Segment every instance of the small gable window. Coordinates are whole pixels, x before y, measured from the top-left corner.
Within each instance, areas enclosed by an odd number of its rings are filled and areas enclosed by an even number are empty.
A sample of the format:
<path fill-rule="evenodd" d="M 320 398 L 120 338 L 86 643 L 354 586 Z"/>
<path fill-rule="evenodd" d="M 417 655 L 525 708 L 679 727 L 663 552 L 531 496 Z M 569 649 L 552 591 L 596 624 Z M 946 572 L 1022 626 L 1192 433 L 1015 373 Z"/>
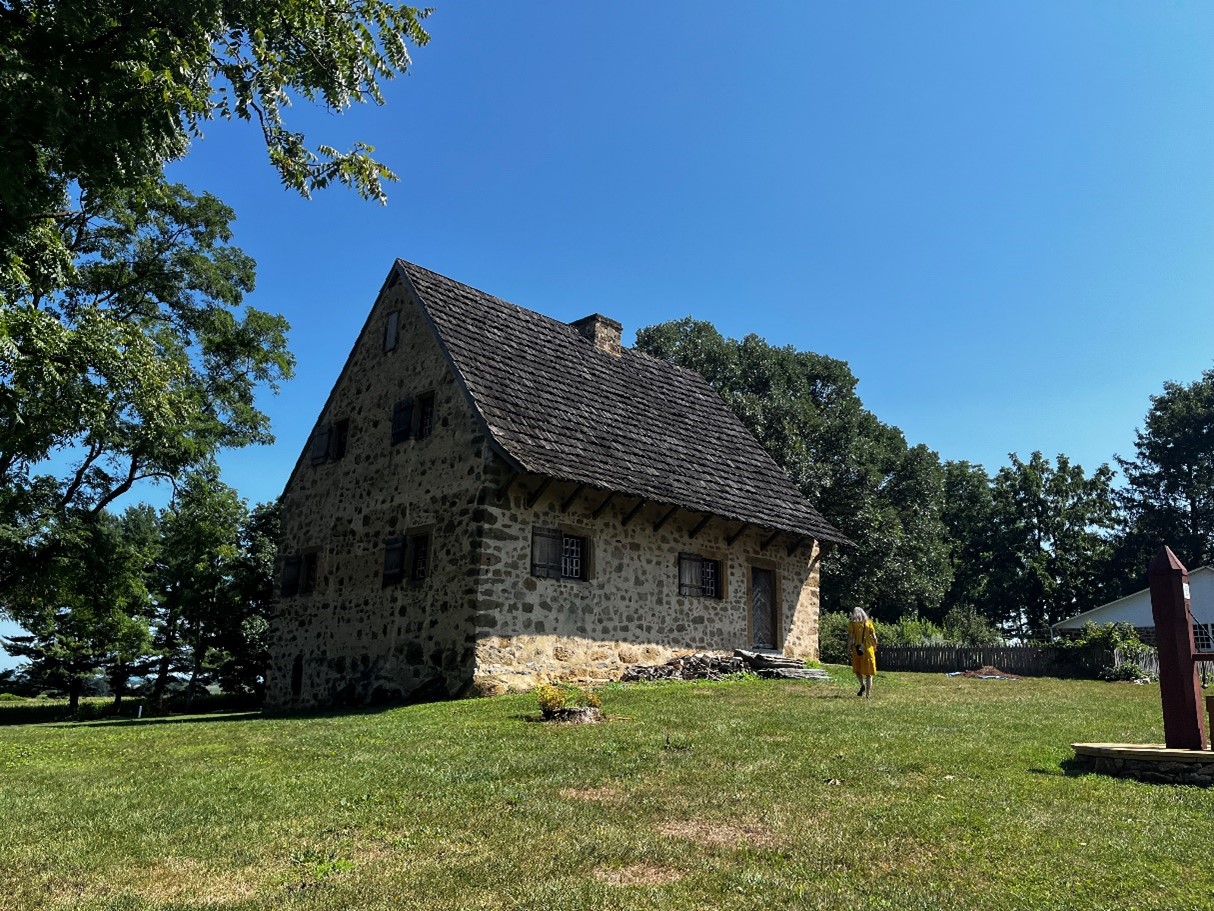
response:
<path fill-rule="evenodd" d="M 387 586 L 399 583 L 403 579 L 404 570 L 405 538 L 389 538 L 385 546 L 383 573 L 383 585 Z"/>
<path fill-rule="evenodd" d="M 281 594 L 285 597 L 293 596 L 299 593 L 300 566 L 301 562 L 299 556 L 289 556 L 284 559 L 283 572 L 281 586 Z"/>
<path fill-rule="evenodd" d="M 423 582 L 428 578 L 430 557 L 430 534 L 424 533 L 388 539 L 385 546 L 383 581 L 384 587 L 394 585 L 406 580 L 413 582 Z"/>
<path fill-rule="evenodd" d="M 392 441 L 393 445 L 397 444 L 409 439 L 412 433 L 413 414 L 414 410 L 412 398 L 399 401 L 394 405 L 392 423 Z"/>
<path fill-rule="evenodd" d="M 412 438 L 421 439 L 430 436 L 434 428 L 435 412 L 435 397 L 433 391 L 413 398 L 402 399 L 394 405 L 392 423 L 392 444 L 396 445 Z"/>
<path fill-rule="evenodd" d="M 384 352 L 387 353 L 395 350 L 398 344 L 400 311 L 393 311 L 388 314 L 386 320 L 384 340 Z"/>
<path fill-rule="evenodd" d="M 315 591 L 317 580 L 318 556 L 317 552 L 313 551 L 301 555 L 287 556 L 284 560 L 281 587 L 281 594 L 285 597 L 310 594 Z"/>
<path fill-rule="evenodd" d="M 409 576 L 410 580 L 416 582 L 423 582 L 428 576 L 430 549 L 430 534 L 421 534 L 408 537 L 407 557 Z"/>
<path fill-rule="evenodd" d="M 589 538 L 569 534 L 557 529 L 534 527 L 532 545 L 532 575 L 540 577 L 579 580 L 583 581 L 589 578 Z"/>
<path fill-rule="evenodd" d="M 697 554 L 679 553 L 679 595 L 712 598 L 723 598 L 721 580 L 721 561 L 707 558 Z"/>
<path fill-rule="evenodd" d="M 330 459 L 334 461 L 341 460 L 346 455 L 350 423 L 350 419 L 344 419 L 334 423 L 329 445 Z"/>
<path fill-rule="evenodd" d="M 317 580 L 318 556 L 316 552 L 302 554 L 300 561 L 299 594 L 310 594 L 315 591 Z"/>
<path fill-rule="evenodd" d="M 337 461 L 343 459 L 346 453 L 350 423 L 349 419 L 344 419 L 331 424 L 321 424 L 316 427 L 310 440 L 309 453 L 311 464 L 319 465 L 329 461 Z"/>
<path fill-rule="evenodd" d="M 434 422 L 435 400 L 434 392 L 417 396 L 415 413 L 416 429 L 416 437 L 421 440 L 432 434 Z"/>

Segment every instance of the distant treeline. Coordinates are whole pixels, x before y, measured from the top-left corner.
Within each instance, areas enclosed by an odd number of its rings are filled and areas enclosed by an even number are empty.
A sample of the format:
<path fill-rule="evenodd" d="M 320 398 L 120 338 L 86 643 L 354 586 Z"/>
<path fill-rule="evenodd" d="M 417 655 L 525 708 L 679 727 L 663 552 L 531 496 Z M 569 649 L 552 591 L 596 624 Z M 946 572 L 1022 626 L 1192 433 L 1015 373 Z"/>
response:
<path fill-rule="evenodd" d="M 947 616 L 979 615 L 1007 635 L 1026 640 L 1048 639 L 1051 624 L 1145 586 L 1145 568 L 1162 543 L 1167 543 L 1191 569 L 1209 562 L 1214 544 L 1214 370 L 1189 385 L 1167 382 L 1146 415 L 1131 458 L 1114 457 L 1121 476 L 1105 463 L 1088 472 L 1062 454 L 1049 458 L 1036 451 L 1026 460 L 1014 453 L 994 475 L 967 461 L 945 461 L 923 444 L 909 446 L 902 432 L 866 410 L 856 392 L 857 380 L 845 362 L 811 352 L 773 346 L 753 334 L 739 341 L 725 338 L 709 323 L 688 318 L 644 328 L 636 336 L 639 350 L 700 371 L 825 516 L 858 545 L 842 549 L 823 562 L 822 603 L 825 611 L 849 611 L 857 605 L 886 621 L 908 616 L 942 622 Z"/>

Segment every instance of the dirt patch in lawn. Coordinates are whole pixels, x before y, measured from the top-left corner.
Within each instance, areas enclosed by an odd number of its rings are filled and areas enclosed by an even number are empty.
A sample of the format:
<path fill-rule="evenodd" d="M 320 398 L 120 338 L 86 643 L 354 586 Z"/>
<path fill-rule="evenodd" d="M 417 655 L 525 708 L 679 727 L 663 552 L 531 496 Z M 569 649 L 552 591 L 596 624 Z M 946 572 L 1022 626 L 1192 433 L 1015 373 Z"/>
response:
<path fill-rule="evenodd" d="M 561 796 L 567 799 L 591 802 L 614 803 L 620 799 L 620 793 L 610 786 L 601 786 L 592 788 L 571 788 L 561 791 Z"/>
<path fill-rule="evenodd" d="M 984 666 L 977 669 L 969 670 L 962 672 L 961 676 L 973 679 L 1003 679 L 1020 680 L 1020 676 L 1002 671 L 992 666 Z"/>
<path fill-rule="evenodd" d="M 717 823 L 697 820 L 669 821 L 657 828 L 664 835 L 691 840 L 703 845 L 718 847 L 736 847 L 744 844 L 759 847 L 765 847 L 775 844 L 777 840 L 772 832 L 764 826 L 751 823 L 734 824 L 730 823 Z"/>
<path fill-rule="evenodd" d="M 673 869 L 640 864 L 616 869 L 599 868 L 593 875 L 596 880 L 612 885 L 621 886 L 655 886 L 677 881 L 683 878 L 683 874 Z"/>

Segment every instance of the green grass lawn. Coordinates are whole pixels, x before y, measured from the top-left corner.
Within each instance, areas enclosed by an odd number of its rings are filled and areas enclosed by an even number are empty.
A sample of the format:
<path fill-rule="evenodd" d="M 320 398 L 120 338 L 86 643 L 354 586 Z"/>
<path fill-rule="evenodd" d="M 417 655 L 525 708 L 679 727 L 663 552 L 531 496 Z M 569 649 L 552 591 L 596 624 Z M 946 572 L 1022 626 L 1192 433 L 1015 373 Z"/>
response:
<path fill-rule="evenodd" d="M 502 697 L 336 716 L 277 718 L 240 714 L 149 721 L 0 727 L 0 908 L 785 909 L 1214 909 L 1214 792 L 1190 787 L 1150 785 L 1073 771 L 1071 741 L 1162 741 L 1158 688 L 1122 684 L 1050 680 L 986 681 L 913 674 L 882 674 L 870 702 L 855 698 L 851 675 L 839 669 L 837 683 L 744 681 L 616 687 L 602 691 L 608 723 L 588 726 L 539 724 L 531 696 Z"/>

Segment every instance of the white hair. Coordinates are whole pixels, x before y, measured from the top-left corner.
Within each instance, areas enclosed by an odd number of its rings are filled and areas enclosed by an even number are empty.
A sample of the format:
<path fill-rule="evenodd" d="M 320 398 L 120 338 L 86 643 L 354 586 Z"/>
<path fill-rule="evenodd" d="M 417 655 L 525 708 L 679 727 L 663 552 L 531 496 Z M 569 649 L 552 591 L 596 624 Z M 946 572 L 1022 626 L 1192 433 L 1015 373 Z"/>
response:
<path fill-rule="evenodd" d="M 852 612 L 849 619 L 853 622 L 869 622 L 869 615 L 860 607 L 856 607 Z"/>

